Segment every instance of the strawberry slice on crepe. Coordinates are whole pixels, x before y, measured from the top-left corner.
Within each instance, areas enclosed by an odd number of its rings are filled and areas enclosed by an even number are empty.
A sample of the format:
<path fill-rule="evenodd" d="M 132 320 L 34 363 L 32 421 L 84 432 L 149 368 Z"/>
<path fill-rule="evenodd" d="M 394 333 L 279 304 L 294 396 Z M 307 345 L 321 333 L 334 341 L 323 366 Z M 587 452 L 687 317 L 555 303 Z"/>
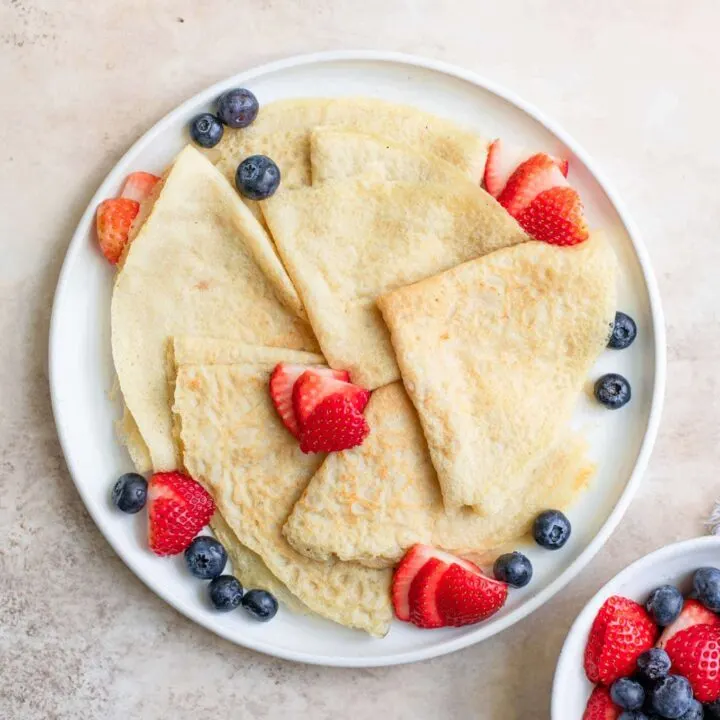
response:
<path fill-rule="evenodd" d="M 544 153 L 537 153 L 524 162 L 512 173 L 505 187 L 498 197 L 498 201 L 516 219 L 533 201 L 543 191 L 556 187 L 567 187 L 568 183 L 560 168 L 550 156 Z"/>
<path fill-rule="evenodd" d="M 500 196 L 512 174 L 520 166 L 537 153 L 524 147 L 505 142 L 497 138 L 489 147 L 484 176 L 484 184 L 487 192 L 496 198 Z M 563 176 L 567 177 L 569 166 L 568 160 L 552 156 L 548 156 L 556 164 Z"/>
<path fill-rule="evenodd" d="M 293 389 L 297 380 L 306 372 L 312 369 L 316 376 L 345 382 L 349 381 L 349 375 L 347 371 L 327 368 L 309 368 L 305 365 L 286 363 L 279 363 L 272 372 L 269 383 L 270 396 L 277 411 L 283 423 L 293 436 L 298 437 L 300 428 L 293 407 Z"/>

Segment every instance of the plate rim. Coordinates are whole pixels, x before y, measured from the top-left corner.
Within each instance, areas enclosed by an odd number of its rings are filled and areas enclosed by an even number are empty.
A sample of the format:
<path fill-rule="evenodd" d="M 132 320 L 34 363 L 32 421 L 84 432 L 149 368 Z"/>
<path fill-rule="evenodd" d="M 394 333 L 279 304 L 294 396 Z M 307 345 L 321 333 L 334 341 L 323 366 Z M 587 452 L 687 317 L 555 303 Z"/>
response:
<path fill-rule="evenodd" d="M 624 204 L 588 154 L 565 130 L 535 107 L 501 85 L 474 72 L 446 62 L 405 53 L 371 50 L 342 50 L 295 55 L 251 68 L 222 79 L 197 93 L 175 107 L 138 138 L 114 165 L 91 198 L 73 234 L 65 255 L 53 299 L 50 323 L 48 354 L 48 375 L 53 417 L 65 461 L 72 480 L 86 508 L 102 535 L 125 564 L 149 589 L 190 620 L 231 642 L 273 657 L 315 665 L 339 667 L 381 667 L 409 663 L 445 655 L 475 644 L 505 630 L 533 613 L 567 585 L 584 569 L 603 546 L 622 519 L 642 480 L 657 436 L 664 401 L 666 380 L 666 341 L 664 316 L 657 282 L 641 235 Z M 625 487 L 608 517 L 590 543 L 556 579 L 521 606 L 490 626 L 480 626 L 473 632 L 429 646 L 384 657 L 334 656 L 280 649 L 252 638 L 239 639 L 209 624 L 138 568 L 135 563 L 104 529 L 103 523 L 76 477 L 75 467 L 60 416 L 59 400 L 55 388 L 59 381 L 57 362 L 62 342 L 57 328 L 60 300 L 68 283 L 71 261 L 82 248 L 82 238 L 86 236 L 97 204 L 104 195 L 106 186 L 117 167 L 127 162 L 139 148 L 160 134 L 191 106 L 206 103 L 231 86 L 251 81 L 259 77 L 303 66 L 345 61 L 374 62 L 417 67 L 462 80 L 496 96 L 524 112 L 560 140 L 584 165 L 605 194 L 621 220 L 635 251 L 648 293 L 654 335 L 655 375 L 647 424 L 635 464 Z"/>

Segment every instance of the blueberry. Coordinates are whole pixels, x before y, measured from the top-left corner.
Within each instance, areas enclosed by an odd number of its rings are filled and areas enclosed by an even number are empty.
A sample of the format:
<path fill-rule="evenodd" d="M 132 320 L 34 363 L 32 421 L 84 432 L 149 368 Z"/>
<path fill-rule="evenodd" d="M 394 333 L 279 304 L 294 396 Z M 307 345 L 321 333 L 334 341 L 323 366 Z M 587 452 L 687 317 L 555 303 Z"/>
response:
<path fill-rule="evenodd" d="M 608 347 L 615 349 L 624 349 L 630 346 L 636 338 L 637 332 L 637 327 L 635 321 L 629 316 L 622 312 L 617 312 L 615 318 L 612 328 L 612 332 L 608 341 Z"/>
<path fill-rule="evenodd" d="M 243 160 L 237 168 L 235 181 L 238 191 L 244 196 L 252 200 L 263 200 L 273 195 L 279 186 L 281 177 L 279 168 L 273 160 L 263 155 L 254 155 Z"/>
<path fill-rule="evenodd" d="M 720 720 L 720 699 L 712 702 L 704 705 L 704 716 L 706 720 Z"/>
<path fill-rule="evenodd" d="M 646 603 L 646 608 L 657 624 L 661 626 L 666 626 L 671 624 L 679 616 L 684 604 L 684 600 L 682 595 L 676 587 L 669 585 L 664 585 L 652 591 Z"/>
<path fill-rule="evenodd" d="M 697 570 L 694 575 L 693 582 L 693 589 L 699 601 L 709 609 L 714 612 L 720 612 L 720 569 L 709 567 L 704 567 Z"/>
<path fill-rule="evenodd" d="M 641 709 L 645 701 L 645 691 L 641 684 L 629 678 L 620 678 L 613 683 L 610 690 L 611 697 L 614 703 L 624 710 L 637 710 Z"/>
<path fill-rule="evenodd" d="M 630 711 L 624 711 L 618 718 L 618 720 L 650 720 L 646 714 L 641 711 L 637 710 Z"/>
<path fill-rule="evenodd" d="M 270 593 L 264 590 L 256 589 L 252 589 L 246 593 L 242 600 L 242 605 L 251 617 L 262 622 L 266 622 L 272 619 L 276 614 L 278 610 L 278 603 L 275 597 Z"/>
<path fill-rule="evenodd" d="M 535 519 L 533 527 L 533 535 L 536 542 L 541 546 L 550 550 L 554 550 L 562 548 L 569 538 L 571 534 L 571 524 L 567 517 L 561 512 L 556 510 L 548 510 L 543 512 Z"/>
<path fill-rule="evenodd" d="M 652 709 L 664 718 L 674 720 L 682 717 L 691 707 L 693 698 L 690 684 L 686 678 L 678 675 L 669 675 L 657 683 L 651 691 Z"/>
<path fill-rule="evenodd" d="M 204 113 L 197 116 L 191 121 L 190 128 L 190 134 L 194 142 L 205 148 L 211 148 L 218 144 L 222 137 L 224 132 L 224 127 L 218 118 L 210 113 Z"/>
<path fill-rule="evenodd" d="M 703 720 L 704 716 L 703 705 L 698 701 L 694 699 L 691 702 L 690 707 L 680 718 L 680 720 Z"/>
<path fill-rule="evenodd" d="M 526 586 L 532 578 L 533 572 L 532 564 L 526 556 L 519 552 L 513 552 L 501 555 L 495 561 L 493 570 L 495 578 L 517 588 Z"/>
<path fill-rule="evenodd" d="M 658 648 L 651 648 L 640 655 L 637 660 L 637 668 L 642 677 L 650 681 L 654 681 L 664 678 L 670 671 L 671 661 L 665 650 Z"/>
<path fill-rule="evenodd" d="M 609 373 L 599 378 L 596 383 L 594 389 L 595 396 L 598 401 L 610 409 L 619 409 L 629 402 L 631 398 L 631 390 L 629 382 L 621 375 L 614 373 Z"/>
<path fill-rule="evenodd" d="M 243 588 L 239 581 L 232 575 L 221 575 L 211 580 L 208 586 L 210 600 L 214 608 L 220 611 L 226 612 L 235 609 L 241 604 L 243 596 Z"/>
<path fill-rule="evenodd" d="M 121 511 L 133 514 L 138 512 L 145 506 L 147 498 L 147 482 L 143 476 L 136 473 L 126 473 L 121 476 L 114 485 L 112 492 L 112 501 Z"/>
<path fill-rule="evenodd" d="M 222 122 L 232 128 L 244 128 L 251 124 L 255 119 L 258 113 L 259 108 L 259 104 L 255 95 L 249 90 L 242 88 L 228 90 L 217 99 L 217 115 Z"/>
<path fill-rule="evenodd" d="M 183 554 L 189 571 L 194 576 L 200 579 L 207 580 L 217 577 L 222 573 L 227 561 L 227 552 L 221 543 L 209 536 L 197 536 Z"/>

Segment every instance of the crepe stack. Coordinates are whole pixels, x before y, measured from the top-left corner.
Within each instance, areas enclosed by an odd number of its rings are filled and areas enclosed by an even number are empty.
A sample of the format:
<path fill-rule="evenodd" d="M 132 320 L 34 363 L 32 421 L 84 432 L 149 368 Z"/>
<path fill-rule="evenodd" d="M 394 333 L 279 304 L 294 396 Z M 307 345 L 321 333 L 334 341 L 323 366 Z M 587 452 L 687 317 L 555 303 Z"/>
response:
<path fill-rule="evenodd" d="M 113 354 L 126 409 L 119 427 L 135 464 L 160 469 L 184 468 L 213 495 L 218 509 L 211 526 L 230 553 L 235 571 L 246 585 L 265 587 L 296 612 L 310 612 L 379 637 L 388 631 L 392 614 L 389 595 L 391 569 L 413 543 L 426 542 L 463 555 L 492 550 L 525 534 L 535 514 L 546 507 L 566 508 L 594 474 L 584 440 L 567 424 L 584 378 L 603 346 L 614 314 L 615 257 L 602 236 L 572 250 L 533 243 L 499 204 L 479 187 L 488 143 L 480 136 L 416 109 L 366 98 L 286 100 L 266 106 L 247 130 L 227 130 L 218 148 L 218 169 L 190 147 L 179 155 L 125 258 L 112 298 Z M 372 433 L 360 447 L 326 457 L 302 454 L 275 412 L 267 388 L 269 374 L 278 361 L 350 370 L 352 381 L 374 390 L 365 413 Z M 230 183 L 240 160 L 260 152 L 277 161 L 284 177 L 278 194 L 263 203 L 243 203 Z"/>

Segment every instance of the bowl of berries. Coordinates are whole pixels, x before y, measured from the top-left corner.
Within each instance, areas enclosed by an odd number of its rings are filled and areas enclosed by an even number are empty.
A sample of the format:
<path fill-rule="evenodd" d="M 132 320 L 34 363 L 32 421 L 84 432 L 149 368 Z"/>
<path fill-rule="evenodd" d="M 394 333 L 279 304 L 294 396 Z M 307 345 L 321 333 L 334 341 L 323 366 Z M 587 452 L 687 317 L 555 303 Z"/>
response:
<path fill-rule="evenodd" d="M 559 658 L 552 692 L 552 720 L 720 720 L 720 537 L 705 537 L 669 545 L 638 560 L 610 580 L 586 605 L 570 629 Z"/>

